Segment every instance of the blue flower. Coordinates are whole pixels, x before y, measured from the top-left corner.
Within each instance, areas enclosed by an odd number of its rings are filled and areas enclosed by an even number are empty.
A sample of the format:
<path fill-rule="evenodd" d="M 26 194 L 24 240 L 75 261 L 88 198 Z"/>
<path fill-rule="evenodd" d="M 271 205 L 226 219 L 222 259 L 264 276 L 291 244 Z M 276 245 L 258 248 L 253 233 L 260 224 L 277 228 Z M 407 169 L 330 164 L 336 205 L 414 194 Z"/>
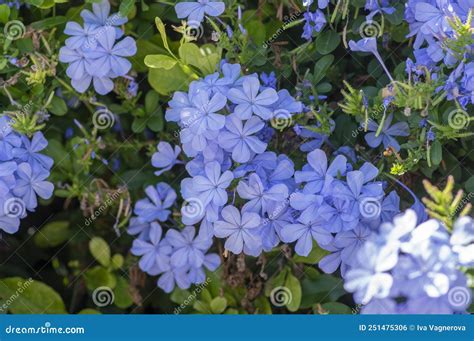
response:
<path fill-rule="evenodd" d="M 214 233 L 217 238 L 227 238 L 225 244 L 225 248 L 235 254 L 239 254 L 243 251 L 247 254 L 252 255 L 260 254 L 261 240 L 258 234 L 258 228 L 261 222 L 261 218 L 258 214 L 251 212 L 243 212 L 242 215 L 237 208 L 233 206 L 226 206 L 221 210 L 222 220 L 214 222 Z"/>
<path fill-rule="evenodd" d="M 49 170 L 52 166 L 54 161 L 50 157 L 40 153 L 39 152 L 43 150 L 47 147 L 48 143 L 44 136 L 41 132 L 36 132 L 32 137 L 31 141 L 25 136 L 20 137 L 22 141 L 22 146 L 19 148 L 13 148 L 13 156 L 19 160 L 27 162 L 31 164 L 38 163 L 42 167 Z"/>
<path fill-rule="evenodd" d="M 219 1 L 207 0 L 197 0 L 197 2 L 181 2 L 176 4 L 175 7 L 176 12 L 179 19 L 187 18 L 189 22 L 197 23 L 201 23 L 204 19 L 204 15 L 214 16 L 218 16 L 222 14 L 225 10 L 225 6 L 224 2 Z"/>
<path fill-rule="evenodd" d="M 166 240 L 161 238 L 162 236 L 162 227 L 156 222 L 152 222 L 148 230 L 148 239 L 135 239 L 132 246 L 131 253 L 137 256 L 141 256 L 139 263 L 140 268 L 145 272 L 149 272 L 151 271 L 156 274 L 171 270 L 170 269 L 170 255 L 172 251 L 172 248 Z"/>
<path fill-rule="evenodd" d="M 234 113 L 242 120 L 251 119 L 252 113 L 266 120 L 272 118 L 272 113 L 270 106 L 278 101 L 278 94 L 274 89 L 270 88 L 265 89 L 259 93 L 260 87 L 260 83 L 257 77 L 248 76 L 243 80 L 242 89 L 234 88 L 230 89 L 227 95 L 230 101 L 238 105 L 234 108 Z"/>
<path fill-rule="evenodd" d="M 134 213 L 144 221 L 149 222 L 156 220 L 163 222 L 167 220 L 171 212 L 169 209 L 174 203 L 177 197 L 176 193 L 168 184 L 161 182 L 155 186 L 148 186 L 145 190 L 148 198 L 140 200 L 136 203 Z"/>
<path fill-rule="evenodd" d="M 100 27 L 111 26 L 119 26 L 124 24 L 128 21 L 127 17 L 123 16 L 119 13 L 114 14 L 109 16 L 110 12 L 110 4 L 108 0 L 104 0 L 92 4 L 92 12 L 86 9 L 81 11 L 81 16 L 86 24 L 93 25 Z"/>
<path fill-rule="evenodd" d="M 216 93 L 210 98 L 208 91 L 199 91 L 193 98 L 193 102 L 194 108 L 187 108 L 181 112 L 181 121 L 196 134 L 201 134 L 209 130 L 214 131 L 218 131 L 224 127 L 225 123 L 225 116 L 220 114 L 215 114 L 226 106 L 227 98 L 220 93 Z"/>
<path fill-rule="evenodd" d="M 377 59 L 387 75 L 392 82 L 394 82 L 394 80 L 384 63 L 383 60 L 378 51 L 377 46 L 376 38 L 371 37 L 369 38 L 364 38 L 356 42 L 352 41 L 354 40 L 349 41 L 349 48 L 353 51 L 372 53 Z"/>
<path fill-rule="evenodd" d="M 174 151 L 171 145 L 167 142 L 160 141 L 157 147 L 157 152 L 153 154 L 152 159 L 152 163 L 153 167 L 158 168 L 162 168 L 154 174 L 158 176 L 169 170 L 176 164 L 182 163 L 181 161 L 177 160 L 179 153 L 180 155 L 181 149 L 179 146 L 175 146 Z"/>
<path fill-rule="evenodd" d="M 330 186 L 334 178 L 339 175 L 337 174 L 344 175 L 346 170 L 346 164 L 347 160 L 344 156 L 340 155 L 336 157 L 329 167 L 325 151 L 317 149 L 307 155 L 308 164 L 304 166 L 302 171 L 295 171 L 295 179 L 296 183 L 305 183 L 304 192 L 312 194 L 317 194 Z"/>
<path fill-rule="evenodd" d="M 244 123 L 236 115 L 231 115 L 226 118 L 225 130 L 218 135 L 218 142 L 221 147 L 227 151 L 232 153 L 232 159 L 237 162 L 243 163 L 249 161 L 253 155 L 253 153 L 260 154 L 266 150 L 267 144 L 261 141 L 254 135 L 264 127 L 264 122 L 257 117 L 253 116 Z"/>
<path fill-rule="evenodd" d="M 173 248 L 173 252 L 171 256 L 171 264 L 173 267 L 180 268 L 189 265 L 197 269 L 203 265 L 205 258 L 205 254 L 211 245 L 212 243 L 212 239 L 201 236 L 195 236 L 196 232 L 194 226 L 187 226 L 180 232 L 172 229 L 167 231 L 166 239 Z"/>
<path fill-rule="evenodd" d="M 384 123 L 383 127 L 379 135 L 377 137 L 376 133 L 379 128 L 379 125 L 373 121 L 369 121 L 368 126 L 368 130 L 372 132 L 365 134 L 365 139 L 370 147 L 375 148 L 379 146 L 383 141 L 384 148 L 393 147 L 397 152 L 400 150 L 400 146 L 394 136 L 409 136 L 409 125 L 405 122 L 399 122 L 393 125 L 391 125 L 393 118 L 393 114 L 390 114 L 386 119 Z"/>
<path fill-rule="evenodd" d="M 243 207 L 243 211 L 249 211 L 259 213 L 267 212 L 270 202 L 284 202 L 289 195 L 287 186 L 283 184 L 276 184 L 269 188 L 265 188 L 260 178 L 257 174 L 253 173 L 248 177 L 248 182 L 240 181 L 237 187 L 237 192 L 241 198 L 249 200 Z"/>
<path fill-rule="evenodd" d="M 221 167 L 219 163 L 215 161 L 205 164 L 205 174 L 196 176 L 192 179 L 193 188 L 204 205 L 211 203 L 217 206 L 222 206 L 227 203 L 228 197 L 226 189 L 230 184 L 234 177 L 231 171 L 226 171 L 221 174 Z"/>
<path fill-rule="evenodd" d="M 312 40 L 313 32 L 320 32 L 324 27 L 327 21 L 322 11 L 318 9 L 313 13 L 308 10 L 304 14 L 305 24 L 304 24 L 302 37 L 308 40 Z"/>
<path fill-rule="evenodd" d="M 332 242 L 333 238 L 332 234 L 324 228 L 326 221 L 320 218 L 311 219 L 307 216 L 300 216 L 295 223 L 284 226 L 281 231 L 282 240 L 285 242 L 292 242 L 296 241 L 295 250 L 298 255 L 304 256 L 308 256 L 312 249 L 313 245 L 313 240 L 317 241 L 319 245 L 326 245 Z"/>
<path fill-rule="evenodd" d="M 48 199 L 52 196 L 54 188 L 53 184 L 45 180 L 49 177 L 49 172 L 37 165 L 31 165 L 27 163 L 22 163 L 18 165 L 16 173 L 16 184 L 13 193 L 18 197 L 22 198 L 27 209 L 32 211 L 37 205 L 37 196 L 38 196 L 44 199 Z"/>
<path fill-rule="evenodd" d="M 274 71 L 273 71 L 268 74 L 267 74 L 264 72 L 263 71 L 260 75 L 260 79 L 262 80 L 263 84 L 263 86 L 268 87 L 275 89 L 276 89 L 277 84 L 277 80 Z"/>

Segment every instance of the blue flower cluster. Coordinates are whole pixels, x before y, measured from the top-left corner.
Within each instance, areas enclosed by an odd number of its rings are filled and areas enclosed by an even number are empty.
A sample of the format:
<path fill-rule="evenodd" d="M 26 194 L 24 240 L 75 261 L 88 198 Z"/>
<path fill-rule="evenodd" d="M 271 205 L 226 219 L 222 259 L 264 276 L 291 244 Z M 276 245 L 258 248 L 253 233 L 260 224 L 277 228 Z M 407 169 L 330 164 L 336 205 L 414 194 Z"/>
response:
<path fill-rule="evenodd" d="M 439 90 L 444 90 L 448 92 L 448 99 L 457 101 L 465 108 L 468 103 L 474 104 L 474 52 L 471 45 L 463 46 L 464 51 L 452 51 L 447 41 L 457 40 L 457 33 L 450 22 L 456 17 L 464 23 L 468 22 L 469 11 L 472 11 L 473 3 L 469 0 L 451 0 L 447 1 L 425 0 L 409 0 L 406 5 L 405 18 L 411 28 L 408 37 L 415 37 L 414 48 L 414 53 L 416 60 L 415 67 L 410 68 L 410 73 L 418 74 L 423 72 L 418 66 L 423 66 L 435 72 L 445 65 L 453 69 L 445 83 Z M 474 21 L 470 21 L 472 30 L 474 26 Z M 414 64 L 409 60 L 408 63 Z"/>
<path fill-rule="evenodd" d="M 187 226 L 181 231 L 174 229 L 169 229 L 164 237 L 162 228 L 160 224 L 170 220 L 171 209 L 177 198 L 176 192 L 166 183 L 159 183 L 155 186 L 146 187 L 147 198 L 137 201 L 134 210 L 136 216 L 131 219 L 128 230 L 129 234 L 139 236 L 134 242 L 131 251 L 135 256 L 140 256 L 139 267 L 151 276 L 160 275 L 157 285 L 168 293 L 172 291 L 176 285 L 182 289 L 187 289 L 192 284 L 202 284 L 205 280 L 204 267 L 213 272 L 220 264 L 220 257 L 216 254 L 206 254 L 212 243 L 212 239 L 206 234 L 197 234 L 194 226 Z"/>
<path fill-rule="evenodd" d="M 71 80 L 71 84 L 79 93 L 86 92 L 92 81 L 95 91 L 103 96 L 113 90 L 114 86 L 112 79 L 125 76 L 131 70 L 131 64 L 125 57 L 135 56 L 137 49 L 135 40 L 129 36 L 122 39 L 124 32 L 118 26 L 127 22 L 127 18 L 118 13 L 109 16 L 110 6 L 108 0 L 103 0 L 98 3 L 93 3 L 92 7 L 93 11 L 85 10 L 81 11 L 81 15 L 84 21 L 84 27 L 75 22 L 67 22 L 64 33 L 71 36 L 65 40 L 65 46 L 60 49 L 59 58 L 61 62 L 70 64 L 65 72 Z"/>
<path fill-rule="evenodd" d="M 353 293 L 356 303 L 364 305 L 362 313 L 401 314 L 427 313 L 434 314 L 448 314 L 465 312 L 471 302 L 472 293 L 468 286 L 466 277 L 460 270 L 461 266 L 472 266 L 474 262 L 474 241 L 473 237 L 474 221 L 469 217 L 460 218 L 455 224 L 453 234 L 449 234 L 445 227 L 439 221 L 432 219 L 418 225 L 416 212 L 409 209 L 403 214 L 396 216 L 393 221 L 382 224 L 378 233 L 372 234 L 354 256 L 354 266 L 345 275 L 345 289 Z"/>
<path fill-rule="evenodd" d="M 41 132 L 36 132 L 30 140 L 27 136 L 17 133 L 11 127 L 12 121 L 9 117 L 4 116 L 0 118 L 0 230 L 11 234 L 18 231 L 20 223 L 20 219 L 25 217 L 28 211 L 33 212 L 38 205 L 37 198 L 38 196 L 44 199 L 48 199 L 52 196 L 54 188 L 53 184 L 45 180 L 49 177 L 51 168 L 53 164 L 53 159 L 39 152 L 45 149 L 48 143 Z"/>

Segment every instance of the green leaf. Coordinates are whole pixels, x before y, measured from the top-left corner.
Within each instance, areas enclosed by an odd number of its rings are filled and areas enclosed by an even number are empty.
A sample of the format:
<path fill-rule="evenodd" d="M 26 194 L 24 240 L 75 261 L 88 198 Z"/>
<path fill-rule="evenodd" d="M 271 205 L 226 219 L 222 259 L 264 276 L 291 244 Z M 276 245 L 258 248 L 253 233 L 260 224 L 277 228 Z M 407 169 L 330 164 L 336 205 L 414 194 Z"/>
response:
<path fill-rule="evenodd" d="M 90 315 L 95 314 L 101 314 L 101 312 L 97 310 L 90 308 L 84 308 L 86 309 L 82 309 L 79 313 L 78 311 L 78 314 L 85 314 L 89 315 L 90 313 Z"/>
<path fill-rule="evenodd" d="M 99 237 L 94 237 L 90 240 L 89 245 L 89 249 L 94 258 L 101 264 L 104 266 L 108 266 L 110 263 L 110 257 L 111 255 L 110 248 L 106 241 Z"/>
<path fill-rule="evenodd" d="M 9 20 L 10 13 L 10 9 L 7 4 L 1 4 L 0 7 L 0 22 L 6 24 Z"/>
<path fill-rule="evenodd" d="M 467 192 L 468 193 L 474 193 L 474 176 L 472 176 L 466 181 L 465 185 L 464 185 Z"/>
<path fill-rule="evenodd" d="M 328 55 L 324 56 L 315 63 L 313 78 L 313 82 L 314 84 L 318 84 L 324 77 L 326 75 L 327 71 L 332 64 L 334 60 L 334 56 L 332 55 Z"/>
<path fill-rule="evenodd" d="M 31 24 L 31 27 L 36 30 L 44 30 L 48 29 L 64 24 L 67 20 L 68 19 L 64 16 L 55 16 L 38 21 Z"/>
<path fill-rule="evenodd" d="M 224 312 L 227 307 L 227 300 L 223 297 L 217 297 L 213 299 L 210 304 L 211 310 L 214 314 L 220 314 Z"/>
<path fill-rule="evenodd" d="M 145 97 L 145 112 L 149 114 L 153 114 L 158 107 L 159 103 L 159 94 L 155 91 L 152 90 L 148 91 Z"/>
<path fill-rule="evenodd" d="M 149 55 L 145 57 L 144 61 L 145 65 L 151 68 L 161 68 L 166 70 L 170 70 L 171 69 L 176 65 L 177 61 L 171 57 L 166 55 Z"/>
<path fill-rule="evenodd" d="M 335 50 L 338 46 L 340 42 L 341 39 L 338 33 L 334 31 L 330 30 L 324 32 L 318 36 L 315 42 L 316 48 L 316 50 L 320 53 L 324 55 L 328 54 Z"/>
<path fill-rule="evenodd" d="M 329 302 L 321 305 L 322 308 L 329 314 L 352 314 L 352 309 L 348 306 L 344 304 L 337 302 Z"/>
<path fill-rule="evenodd" d="M 156 17 L 155 19 L 155 23 L 160 34 L 163 42 L 164 47 L 172 54 L 168 44 L 166 31 L 165 26 L 162 21 L 159 17 Z"/>
<path fill-rule="evenodd" d="M 329 252 L 323 249 L 315 242 L 313 242 L 313 247 L 309 255 L 306 257 L 295 254 L 293 257 L 293 260 L 298 263 L 312 264 L 316 264 L 317 263 L 325 256 L 331 252 Z"/>
<path fill-rule="evenodd" d="M 133 304 L 133 300 L 130 292 L 130 288 L 128 282 L 122 277 L 118 277 L 116 286 L 114 290 L 114 297 L 115 295 L 114 304 L 121 309 L 125 309 L 129 307 Z"/>
<path fill-rule="evenodd" d="M 143 132 L 146 127 L 147 123 L 146 118 L 142 117 L 138 118 L 135 118 L 133 122 L 132 123 L 132 131 L 135 133 L 139 133 Z"/>
<path fill-rule="evenodd" d="M 286 306 L 290 312 L 295 312 L 299 309 L 301 302 L 302 295 L 302 291 L 300 283 L 298 279 L 290 272 L 289 272 L 284 286 L 288 288 L 291 293 L 291 298 Z"/>
<path fill-rule="evenodd" d="M 152 116 L 147 122 L 147 126 L 153 131 L 155 132 L 159 132 L 163 130 L 164 126 L 163 114 L 162 113 L 160 109 L 159 111 Z"/>
<path fill-rule="evenodd" d="M 192 43 L 185 43 L 179 47 L 179 54 L 180 58 L 184 64 L 191 65 L 197 67 L 204 74 L 209 74 L 215 71 L 218 62 L 220 58 L 220 53 L 214 52 L 210 46 L 204 46 L 200 48 L 196 45 Z"/>
<path fill-rule="evenodd" d="M 249 35 L 252 39 L 256 45 L 263 45 L 266 39 L 266 26 L 259 20 L 251 20 L 244 24 L 245 29 L 247 30 Z"/>
<path fill-rule="evenodd" d="M 119 10 L 120 14 L 125 17 L 126 17 L 130 14 L 134 7 L 135 0 L 122 0 L 120 3 Z"/>
<path fill-rule="evenodd" d="M 41 248 L 55 247 L 63 243 L 70 237 L 69 222 L 67 221 L 55 221 L 45 225 L 45 226 L 34 235 L 34 241 L 37 246 Z"/>
<path fill-rule="evenodd" d="M 49 286 L 41 282 L 30 279 L 25 280 L 25 279 L 18 277 L 13 277 L 11 278 L 5 278 L 0 280 L 0 301 L 5 305 L 7 310 L 14 314 L 66 314 L 64 303 L 60 295 L 53 289 Z M 4 306 L 0 304 L 0 312 Z"/>
<path fill-rule="evenodd" d="M 105 268 L 100 266 L 96 266 L 87 270 L 84 274 L 84 278 L 85 280 L 86 286 L 89 290 L 93 290 L 99 287 L 104 286 L 112 289 L 116 287 L 117 282 L 116 277 Z"/>
<path fill-rule="evenodd" d="M 437 140 L 436 140 L 432 143 L 431 150 L 431 160 L 434 166 L 435 164 L 435 166 L 439 165 L 442 160 L 442 157 L 443 153 L 441 143 Z"/>
<path fill-rule="evenodd" d="M 119 269 L 123 266 L 124 262 L 124 257 L 120 254 L 114 254 L 111 259 L 111 265 L 113 269 Z"/>
<path fill-rule="evenodd" d="M 181 68 L 179 65 L 175 65 L 172 69 L 168 70 L 164 69 L 150 69 L 148 75 L 148 80 L 150 84 L 154 90 L 163 95 L 168 95 L 173 92 L 179 90 L 185 90 L 191 79 Z"/>
<path fill-rule="evenodd" d="M 193 307 L 195 310 L 199 312 L 204 314 L 208 314 L 212 313 L 211 308 L 205 303 L 201 301 L 198 300 L 194 302 Z"/>
<path fill-rule="evenodd" d="M 64 100 L 61 98 L 55 96 L 51 101 L 51 103 L 49 107 L 49 111 L 58 116 L 62 116 L 66 114 L 68 110 L 68 108 Z"/>

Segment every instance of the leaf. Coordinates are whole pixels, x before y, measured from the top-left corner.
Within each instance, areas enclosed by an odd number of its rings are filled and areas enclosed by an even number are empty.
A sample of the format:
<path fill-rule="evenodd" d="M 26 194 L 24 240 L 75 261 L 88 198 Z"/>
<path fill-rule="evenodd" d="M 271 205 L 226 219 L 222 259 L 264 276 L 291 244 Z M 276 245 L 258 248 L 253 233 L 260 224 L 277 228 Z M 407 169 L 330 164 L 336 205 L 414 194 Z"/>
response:
<path fill-rule="evenodd" d="M 155 19 L 155 23 L 160 34 L 163 42 L 164 47 L 172 54 L 168 44 L 166 30 L 165 31 L 165 26 L 162 21 L 159 17 L 156 17 Z"/>
<path fill-rule="evenodd" d="M 168 70 L 164 69 L 150 69 L 148 76 L 148 80 L 153 89 L 159 93 L 163 95 L 168 95 L 173 92 L 179 90 L 185 90 L 187 86 L 191 80 L 191 77 L 184 72 L 179 65 L 175 65 L 172 69 Z"/>
<path fill-rule="evenodd" d="M 64 303 L 60 295 L 53 289 L 49 286 L 41 282 L 30 279 L 25 280 L 25 279 L 18 277 L 13 277 L 11 278 L 5 278 L 0 280 L 0 302 L 7 306 L 7 310 L 14 314 L 66 314 Z M 0 308 L 4 306 L 1 304 Z"/>
<path fill-rule="evenodd" d="M 64 100 L 61 98 L 55 96 L 51 101 L 51 103 L 49 107 L 48 108 L 52 113 L 58 116 L 62 116 L 66 114 L 68 110 L 68 108 Z"/>
<path fill-rule="evenodd" d="M 118 308 L 124 309 L 129 307 L 133 304 L 133 300 L 130 292 L 130 288 L 128 282 L 122 277 L 118 277 L 116 286 L 114 290 L 114 297 L 115 295 L 114 303 Z"/>
<path fill-rule="evenodd" d="M 90 240 L 89 245 L 89 249 L 94 258 L 101 264 L 104 266 L 108 266 L 110 263 L 110 257 L 111 255 L 110 248 L 106 241 L 99 237 L 94 237 Z"/>
<path fill-rule="evenodd" d="M 179 54 L 180 58 L 184 64 L 191 65 L 196 67 L 205 74 L 209 74 L 214 72 L 216 68 L 218 62 L 220 58 L 220 53 L 215 53 L 209 46 L 205 46 L 200 48 L 196 45 L 192 43 L 185 43 L 179 47 Z"/>
<path fill-rule="evenodd" d="M 31 23 L 31 27 L 36 30 L 44 30 L 48 29 L 64 24 L 67 20 L 68 19 L 64 16 L 57 16 L 49 18 L 48 18 L 38 21 Z"/>
<path fill-rule="evenodd" d="M 352 314 L 352 309 L 348 306 L 344 304 L 337 302 L 329 302 L 321 305 L 322 308 L 330 314 Z"/>
<path fill-rule="evenodd" d="M 86 285 L 89 290 L 93 290 L 99 287 L 104 286 L 112 289 L 116 287 L 117 282 L 116 277 L 105 268 L 100 266 L 96 266 L 89 269 L 84 273 L 84 277 Z"/>
<path fill-rule="evenodd" d="M 252 39 L 255 44 L 257 45 L 261 45 L 265 42 L 266 36 L 266 26 L 259 20 L 250 20 L 244 24 L 245 29 L 247 30 L 249 35 Z"/>
<path fill-rule="evenodd" d="M 289 272 L 285 282 L 284 286 L 288 288 L 291 293 L 291 298 L 286 306 L 290 312 L 296 312 L 299 308 L 301 303 L 302 293 L 301 286 L 299 280 L 290 272 Z"/>
<path fill-rule="evenodd" d="M 171 57 L 166 55 L 149 55 L 145 57 L 144 61 L 145 65 L 151 68 L 161 68 L 166 70 L 170 70 L 171 69 L 176 65 L 177 61 Z"/>
<path fill-rule="evenodd" d="M 316 42 L 315 40 L 316 49 L 318 52 L 324 55 L 328 54 L 335 50 L 337 48 L 339 44 L 341 39 L 338 33 L 334 31 L 330 30 L 328 30 L 317 37 Z"/>
<path fill-rule="evenodd" d="M 153 114 L 158 107 L 159 103 L 159 94 L 155 91 L 152 90 L 148 91 L 145 97 L 145 112 L 149 114 Z"/>
<path fill-rule="evenodd" d="M 119 10 L 120 14 L 125 17 L 126 17 L 130 14 L 134 7 L 135 0 L 122 0 L 120 3 Z"/>
<path fill-rule="evenodd" d="M 332 64 L 334 60 L 334 56 L 332 55 L 327 55 L 325 56 L 324 56 L 315 63 L 314 71 L 313 76 L 313 82 L 314 84 L 318 84 L 324 77 L 325 76 L 327 71 Z"/>
<path fill-rule="evenodd" d="M 10 9 L 7 4 L 1 4 L 0 7 L 0 22 L 5 24 L 8 22 L 10 14 Z"/>
<path fill-rule="evenodd" d="M 431 150 L 431 158 L 433 165 L 437 166 L 438 165 L 439 165 L 442 160 L 442 157 L 443 153 L 441 143 L 437 140 L 436 140 L 432 143 Z"/>
<path fill-rule="evenodd" d="M 70 237 L 69 222 L 67 221 L 54 221 L 46 225 L 34 235 L 34 241 L 37 246 L 41 248 L 55 247 L 63 243 Z"/>
<path fill-rule="evenodd" d="M 214 314 L 220 314 L 224 312 L 227 306 L 227 300 L 223 297 L 217 297 L 213 299 L 210 304 L 211 310 Z"/>
<path fill-rule="evenodd" d="M 159 132 L 163 130 L 164 126 L 164 124 L 163 115 L 161 110 L 160 110 L 153 115 L 151 117 L 147 122 L 147 126 L 153 131 L 155 132 Z"/>
<path fill-rule="evenodd" d="M 120 254 L 114 254 L 112 258 L 111 259 L 111 264 L 114 270 L 115 269 L 119 269 L 123 266 L 124 262 L 124 257 Z"/>

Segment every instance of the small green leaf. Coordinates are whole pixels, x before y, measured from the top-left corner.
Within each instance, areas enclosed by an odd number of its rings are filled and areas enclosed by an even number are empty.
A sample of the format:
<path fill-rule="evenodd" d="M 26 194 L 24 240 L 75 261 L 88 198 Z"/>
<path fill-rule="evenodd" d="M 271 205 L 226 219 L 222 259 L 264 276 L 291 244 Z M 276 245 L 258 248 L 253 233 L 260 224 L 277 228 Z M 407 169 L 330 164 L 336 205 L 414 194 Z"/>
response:
<path fill-rule="evenodd" d="M 11 278 L 4 278 L 0 280 L 0 302 L 4 302 L 8 301 L 7 310 L 14 314 L 66 314 L 64 303 L 60 295 L 51 287 L 41 282 L 30 279 L 25 280 L 25 279 L 18 277 L 13 277 Z M 0 308 L 4 308 L 1 304 Z"/>
<path fill-rule="evenodd" d="M 434 166 L 435 164 L 435 166 L 439 165 L 442 160 L 442 157 L 443 153 L 441 143 L 437 140 L 436 140 L 432 143 L 431 150 L 431 160 Z"/>
<path fill-rule="evenodd" d="M 179 90 L 185 90 L 192 79 L 183 71 L 179 65 L 175 65 L 172 69 L 168 70 L 164 69 L 150 69 L 148 75 L 148 80 L 153 89 L 159 93 L 163 95 L 168 95 L 173 92 Z"/>
<path fill-rule="evenodd" d="M 159 102 L 159 94 L 155 91 L 151 90 L 149 91 L 148 91 L 145 97 L 145 112 L 149 114 L 150 114 L 154 113 L 158 106 Z"/>
<path fill-rule="evenodd" d="M 41 248 L 55 247 L 63 243 L 70 237 L 69 222 L 67 221 L 55 221 L 47 224 L 36 233 L 34 237 L 34 241 L 37 246 Z"/>
<path fill-rule="evenodd" d="M 334 60 L 334 56 L 332 55 L 325 55 L 315 63 L 313 78 L 313 84 L 317 84 L 323 79 L 326 74 L 327 71 L 332 64 Z"/>
<path fill-rule="evenodd" d="M 164 47 L 172 54 L 168 44 L 166 30 L 165 31 L 165 26 L 162 21 L 159 17 L 156 17 L 155 19 L 155 23 L 160 34 L 163 42 Z"/>
<path fill-rule="evenodd" d="M 96 266 L 87 270 L 84 274 L 84 278 L 85 280 L 86 286 L 89 290 L 93 290 L 99 287 L 104 286 L 112 289 L 116 287 L 117 282 L 116 277 L 105 268 L 100 266 Z"/>
<path fill-rule="evenodd" d="M 291 292 L 291 296 L 286 305 L 289 311 L 294 312 L 298 310 L 301 304 L 302 292 L 301 286 L 299 281 L 290 271 L 286 279 L 285 286 Z"/>
<path fill-rule="evenodd" d="M 0 7 L 0 22 L 6 24 L 9 20 L 10 13 L 10 9 L 7 4 L 1 4 Z"/>
<path fill-rule="evenodd" d="M 64 100 L 61 98 L 55 96 L 51 101 L 51 103 L 49 107 L 48 108 L 53 114 L 58 116 L 62 116 L 66 114 L 68 110 L 68 108 Z"/>
<path fill-rule="evenodd" d="M 114 297 L 115 295 L 114 303 L 118 308 L 124 309 L 129 307 L 133 304 L 133 300 L 130 292 L 130 288 L 128 282 L 122 277 L 118 277 L 116 286 L 114 290 Z"/>
<path fill-rule="evenodd" d="M 211 309 L 214 314 L 220 314 L 224 312 L 227 307 L 227 300 L 223 297 L 217 297 L 213 299 L 210 304 Z"/>
<path fill-rule="evenodd" d="M 340 42 L 341 39 L 338 33 L 334 31 L 330 30 L 324 32 L 318 36 L 315 42 L 316 48 L 316 50 L 320 53 L 324 55 L 328 54 L 335 50 L 338 46 Z"/>
<path fill-rule="evenodd" d="M 112 258 L 111 259 L 111 264 L 113 269 L 119 269 L 123 266 L 124 262 L 124 257 L 120 254 L 114 254 Z"/>
<path fill-rule="evenodd" d="M 90 240 L 89 245 L 89 249 L 94 258 L 101 264 L 104 266 L 108 266 L 110 263 L 110 257 L 111 255 L 110 248 L 106 241 L 99 237 L 95 237 Z"/>
<path fill-rule="evenodd" d="M 149 55 L 145 57 L 144 61 L 145 65 L 151 68 L 161 68 L 166 70 L 170 70 L 171 69 L 176 65 L 177 61 L 171 57 L 166 55 Z"/>

